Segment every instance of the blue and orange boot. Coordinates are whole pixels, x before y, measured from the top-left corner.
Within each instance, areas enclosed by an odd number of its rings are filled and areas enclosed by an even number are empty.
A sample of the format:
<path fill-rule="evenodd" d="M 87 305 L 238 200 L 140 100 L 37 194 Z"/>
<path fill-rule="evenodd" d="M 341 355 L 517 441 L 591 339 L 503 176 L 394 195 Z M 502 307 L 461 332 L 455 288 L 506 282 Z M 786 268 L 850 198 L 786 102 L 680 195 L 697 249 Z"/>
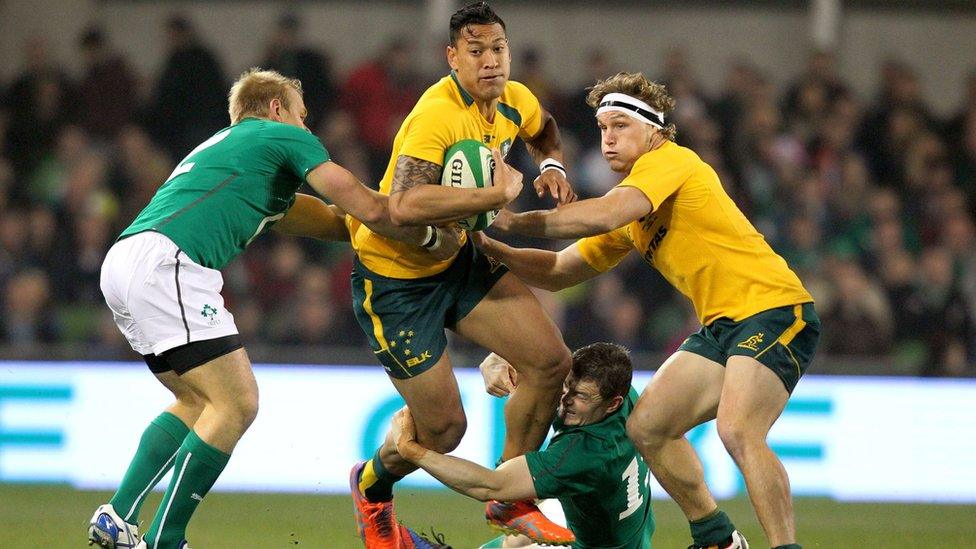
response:
<path fill-rule="evenodd" d="M 401 526 L 396 519 L 392 501 L 382 502 L 370 502 L 364 497 L 359 488 L 359 481 L 366 462 L 358 462 L 352 469 L 350 473 L 350 489 L 354 504 L 359 536 L 367 549 L 403 549 L 412 547 L 404 544 L 401 534 Z"/>
<path fill-rule="evenodd" d="M 400 533 L 402 541 L 402 549 L 452 549 L 451 545 L 447 545 L 442 534 L 439 534 L 431 530 L 431 538 L 424 534 L 419 534 L 401 523 L 400 526 Z"/>
<path fill-rule="evenodd" d="M 576 541 L 575 536 L 571 531 L 549 520 L 534 503 L 528 501 L 500 502 L 492 500 L 486 504 L 486 518 L 490 527 L 509 535 L 522 535 L 527 537 L 537 544 L 563 546 L 570 545 Z"/>

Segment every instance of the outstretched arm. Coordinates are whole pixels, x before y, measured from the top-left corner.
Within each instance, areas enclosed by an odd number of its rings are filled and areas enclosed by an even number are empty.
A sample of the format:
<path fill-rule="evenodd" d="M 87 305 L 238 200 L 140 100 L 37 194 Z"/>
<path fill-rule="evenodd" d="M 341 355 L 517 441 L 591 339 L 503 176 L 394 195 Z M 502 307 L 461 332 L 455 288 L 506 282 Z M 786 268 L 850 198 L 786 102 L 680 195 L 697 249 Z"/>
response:
<path fill-rule="evenodd" d="M 423 469 L 447 486 L 460 493 L 481 501 L 495 500 L 502 501 L 513 501 L 536 498 L 535 487 L 525 457 L 521 456 L 507 461 L 496 469 L 492 470 L 460 458 L 440 454 L 424 447 L 416 442 L 415 428 L 409 409 L 405 407 L 395 414 L 391 431 L 398 453 L 405 459 Z"/>
<path fill-rule="evenodd" d="M 624 186 L 614 188 L 604 196 L 580 201 L 550 210 L 538 210 L 514 214 L 503 209 L 492 225 L 501 230 L 531 236 L 559 239 L 581 238 L 606 233 L 630 223 L 651 212 L 652 205 L 644 193 L 637 188 Z"/>
<path fill-rule="evenodd" d="M 542 128 L 537 135 L 530 139 L 525 140 L 528 151 L 537 164 L 549 158 L 555 160 L 561 164 L 563 159 L 561 135 L 555 120 L 548 111 L 542 110 L 543 123 Z M 561 204 L 565 204 L 576 200 L 576 195 L 566 177 L 566 173 L 557 169 L 549 169 L 542 172 L 538 178 L 533 182 L 537 195 L 541 197 L 547 192 Z"/>
<path fill-rule="evenodd" d="M 440 225 L 457 221 L 485 211 L 500 209 L 517 197 L 522 187 L 522 174 L 504 163 L 499 151 L 492 150 L 496 166 L 492 187 L 476 189 L 461 189 L 439 185 L 442 166 L 410 156 L 402 155 L 397 159 L 390 196 L 390 216 L 396 225 Z"/>
<path fill-rule="evenodd" d="M 487 255 L 493 257 L 505 265 L 518 277 L 531 286 L 552 291 L 556 291 L 573 286 L 601 274 L 586 262 L 580 253 L 576 243 L 558 252 L 531 248 L 515 248 L 479 233 L 471 233 L 475 243 Z"/>
<path fill-rule="evenodd" d="M 302 236 L 331 241 L 349 241 L 349 233 L 344 221 L 344 212 L 336 206 L 330 206 L 318 198 L 307 194 L 297 193 L 295 202 L 288 211 L 285 216 L 272 227 L 275 231 L 285 234 L 296 236 Z"/>

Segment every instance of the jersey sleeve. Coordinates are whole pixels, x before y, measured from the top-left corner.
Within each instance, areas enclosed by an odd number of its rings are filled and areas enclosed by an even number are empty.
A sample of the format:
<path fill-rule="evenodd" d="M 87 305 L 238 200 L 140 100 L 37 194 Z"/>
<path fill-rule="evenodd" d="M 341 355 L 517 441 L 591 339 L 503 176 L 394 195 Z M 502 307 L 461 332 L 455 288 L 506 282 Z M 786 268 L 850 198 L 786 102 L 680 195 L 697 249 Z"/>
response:
<path fill-rule="evenodd" d="M 636 188 L 645 194 L 652 204 L 652 211 L 657 210 L 664 201 L 678 190 L 681 186 L 692 174 L 695 167 L 695 160 L 691 155 L 683 154 L 679 151 L 674 152 L 668 151 L 652 151 L 640 157 L 627 177 L 619 183 L 618 187 L 627 186 Z"/>
<path fill-rule="evenodd" d="M 514 107 L 521 117 L 520 129 L 518 135 L 524 140 L 530 140 L 536 136 L 542 129 L 542 108 L 540 103 L 536 96 L 523 84 L 515 81 L 510 81 L 509 91 L 510 99 L 514 104 Z"/>
<path fill-rule="evenodd" d="M 602 467 L 604 462 L 587 447 L 586 436 L 582 434 L 565 436 L 551 443 L 544 451 L 526 452 L 525 456 L 538 498 L 542 499 L 563 497 L 583 494 L 592 491 L 591 481 L 594 471 Z"/>
<path fill-rule="evenodd" d="M 629 235 L 628 227 L 624 226 L 608 233 L 581 239 L 577 242 L 577 247 L 582 258 L 593 268 L 599 272 L 606 272 L 620 263 L 623 259 L 634 247 L 632 240 Z"/>
<path fill-rule="evenodd" d="M 309 132 L 297 127 L 282 124 L 272 138 L 272 142 L 277 152 L 280 156 L 285 169 L 291 172 L 297 177 L 304 181 L 308 173 L 318 166 L 330 160 L 330 155 L 319 139 Z"/>
<path fill-rule="evenodd" d="M 442 167 L 446 150 L 457 141 L 454 129 L 448 117 L 437 111 L 435 102 L 425 106 L 414 114 L 408 122 L 403 135 L 403 141 L 398 154 L 409 156 L 437 164 Z"/>

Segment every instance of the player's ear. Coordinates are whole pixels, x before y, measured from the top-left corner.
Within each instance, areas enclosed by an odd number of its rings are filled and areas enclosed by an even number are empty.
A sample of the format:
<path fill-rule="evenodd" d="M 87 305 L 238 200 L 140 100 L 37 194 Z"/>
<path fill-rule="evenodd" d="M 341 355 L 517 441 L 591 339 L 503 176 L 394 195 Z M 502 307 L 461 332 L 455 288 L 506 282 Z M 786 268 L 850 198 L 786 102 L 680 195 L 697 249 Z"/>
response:
<path fill-rule="evenodd" d="M 268 117 L 276 121 L 280 121 L 281 117 L 282 103 L 280 99 L 274 98 L 269 102 Z"/>
<path fill-rule="evenodd" d="M 452 45 L 448 45 L 446 48 L 446 55 L 448 63 L 451 69 L 456 71 L 458 69 L 457 58 L 457 49 Z"/>
<path fill-rule="evenodd" d="M 607 408 L 608 415 L 618 410 L 622 405 L 623 401 L 623 397 L 618 395 L 612 398 Z"/>

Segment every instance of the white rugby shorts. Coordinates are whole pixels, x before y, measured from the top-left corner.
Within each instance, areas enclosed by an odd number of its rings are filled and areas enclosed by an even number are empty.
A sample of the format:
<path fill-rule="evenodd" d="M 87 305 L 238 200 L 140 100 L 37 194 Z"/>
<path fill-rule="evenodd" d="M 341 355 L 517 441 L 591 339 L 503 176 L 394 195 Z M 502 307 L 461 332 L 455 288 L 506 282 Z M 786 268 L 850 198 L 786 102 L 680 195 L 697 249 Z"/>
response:
<path fill-rule="evenodd" d="M 100 283 L 102 292 L 118 327 L 134 350 L 142 355 L 157 354 L 192 342 L 220 338 L 238 333 L 232 314 L 224 308 L 224 301 L 220 294 L 224 279 L 219 271 L 196 264 L 167 237 L 157 232 L 147 231 L 123 239 L 111 247 L 102 265 Z"/>

